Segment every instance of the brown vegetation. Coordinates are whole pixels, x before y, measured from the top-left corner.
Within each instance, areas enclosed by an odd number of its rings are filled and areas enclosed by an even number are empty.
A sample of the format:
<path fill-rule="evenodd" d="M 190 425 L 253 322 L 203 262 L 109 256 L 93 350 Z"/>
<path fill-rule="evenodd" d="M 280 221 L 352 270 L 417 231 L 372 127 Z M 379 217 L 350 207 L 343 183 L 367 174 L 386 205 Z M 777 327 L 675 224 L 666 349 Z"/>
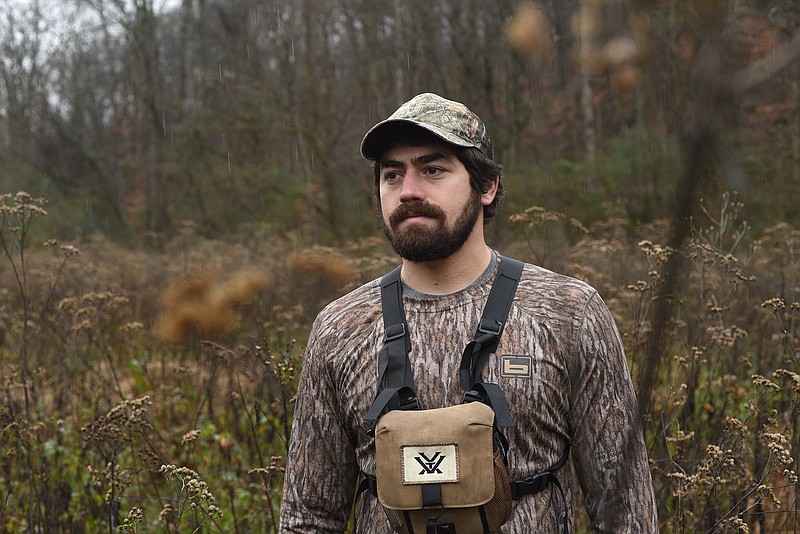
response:
<path fill-rule="evenodd" d="M 253 268 L 232 274 L 231 280 L 221 281 L 211 273 L 199 273 L 171 283 L 164 291 L 159 301 L 159 310 L 154 330 L 161 339 L 175 343 L 183 343 L 191 333 L 202 339 L 214 339 L 219 336 L 232 334 L 239 325 L 240 319 L 236 312 L 237 308 L 247 307 L 257 300 L 260 293 L 269 286 L 271 279 L 268 273 Z"/>
<path fill-rule="evenodd" d="M 212 531 L 276 530 L 282 468 L 302 347 L 314 314 L 333 297 L 388 270 L 394 262 L 381 239 L 367 240 L 338 251 L 317 247 L 289 254 L 292 244 L 273 242 L 270 248 L 250 249 L 183 236 L 184 263 L 178 267 L 173 254 L 123 250 L 101 241 L 62 247 L 60 253 L 24 241 L 26 285 L 17 285 L 14 271 L 5 267 L 20 259 L 10 248 L 1 273 L 5 290 L 0 311 L 4 341 L 0 358 L 4 371 L 0 388 L 0 512 L 5 531 L 36 525 L 58 530 L 95 531 L 117 526 L 132 531 L 178 532 L 193 524 Z M 535 206 L 510 217 L 515 233 L 514 254 L 587 280 L 599 289 L 618 321 L 635 378 L 644 364 L 665 265 L 677 254 L 687 263 L 680 284 L 671 298 L 673 313 L 664 336 L 666 361 L 658 367 L 645 424 L 663 532 L 797 532 L 800 381 L 797 346 L 800 341 L 800 259 L 794 251 L 800 232 L 784 222 L 756 234 L 739 220 L 747 209 L 736 196 L 726 195 L 717 202 L 705 202 L 684 249 L 663 245 L 670 231 L 666 220 L 636 227 L 619 218 L 587 227 L 571 217 Z M 131 261 L 148 269 L 128 270 Z"/>

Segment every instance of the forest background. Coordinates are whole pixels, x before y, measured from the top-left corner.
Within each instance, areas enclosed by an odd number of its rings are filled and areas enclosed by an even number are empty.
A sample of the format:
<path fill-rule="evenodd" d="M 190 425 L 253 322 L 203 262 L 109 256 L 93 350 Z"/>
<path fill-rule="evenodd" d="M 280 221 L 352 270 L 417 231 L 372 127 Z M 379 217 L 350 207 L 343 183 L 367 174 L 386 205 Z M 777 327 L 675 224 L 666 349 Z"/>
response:
<path fill-rule="evenodd" d="M 432 91 L 466 103 L 485 120 L 505 171 L 504 215 L 487 229 L 490 243 L 504 253 L 582 278 L 597 287 L 618 321 L 639 398 L 663 532 L 800 532 L 797 467 L 800 458 L 799 270 L 800 114 L 800 3 L 789 0 L 548 0 L 537 3 L 473 0 L 74 0 L 59 2 L 13 0 L 0 5 L 0 286 L 0 532 L 275 532 L 295 384 L 311 320 L 326 302 L 397 264 L 382 238 L 375 214 L 371 170 L 356 149 L 365 130 L 417 92 Z"/>

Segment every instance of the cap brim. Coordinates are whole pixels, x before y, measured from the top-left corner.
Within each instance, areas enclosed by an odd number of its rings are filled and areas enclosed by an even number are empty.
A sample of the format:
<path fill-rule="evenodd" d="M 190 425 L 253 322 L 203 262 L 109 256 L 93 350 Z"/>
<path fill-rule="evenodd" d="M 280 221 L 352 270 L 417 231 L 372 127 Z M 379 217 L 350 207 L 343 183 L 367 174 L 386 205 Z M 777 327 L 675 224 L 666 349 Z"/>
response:
<path fill-rule="evenodd" d="M 475 144 L 464 140 L 450 132 L 432 125 L 408 119 L 386 119 L 372 127 L 365 135 L 360 146 L 360 152 L 363 157 L 369 160 L 377 160 L 386 149 L 391 140 L 393 134 L 397 133 L 402 127 L 410 125 L 418 127 L 431 133 L 448 143 L 458 146 L 465 147 L 476 147 Z"/>

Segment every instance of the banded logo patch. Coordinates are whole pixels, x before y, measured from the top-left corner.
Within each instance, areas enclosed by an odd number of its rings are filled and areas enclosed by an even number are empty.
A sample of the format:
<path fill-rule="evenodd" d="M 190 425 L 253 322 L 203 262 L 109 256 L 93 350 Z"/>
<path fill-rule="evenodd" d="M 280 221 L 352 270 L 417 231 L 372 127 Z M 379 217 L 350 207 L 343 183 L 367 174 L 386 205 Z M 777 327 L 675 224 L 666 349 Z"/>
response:
<path fill-rule="evenodd" d="M 403 484 L 415 484 L 438 483 L 458 482 L 459 478 L 458 455 L 458 449 L 456 444 L 447 444 L 432 446 L 402 446 L 403 462 Z"/>
<path fill-rule="evenodd" d="M 506 378 L 530 378 L 532 373 L 532 359 L 530 356 L 504 355 L 500 359 L 500 376 Z"/>

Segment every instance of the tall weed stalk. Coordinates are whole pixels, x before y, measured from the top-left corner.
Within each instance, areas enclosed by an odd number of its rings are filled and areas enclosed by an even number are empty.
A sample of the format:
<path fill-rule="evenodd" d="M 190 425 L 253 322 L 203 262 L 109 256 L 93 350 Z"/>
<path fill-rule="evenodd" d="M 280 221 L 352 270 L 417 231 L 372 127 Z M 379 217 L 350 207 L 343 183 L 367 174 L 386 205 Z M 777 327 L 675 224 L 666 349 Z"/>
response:
<path fill-rule="evenodd" d="M 778 250 L 787 244 L 762 238 L 744 246 L 749 225 L 738 220 L 744 205 L 732 194 L 724 194 L 715 217 L 704 207 L 707 220 L 697 222 L 688 245 L 681 251 L 668 250 L 645 241 L 639 246 L 649 259 L 659 249 L 668 254 L 681 254 L 690 271 L 675 302 L 675 314 L 665 339 L 672 361 L 661 369 L 652 405 L 657 419 L 648 423 L 662 518 L 667 532 L 770 532 L 797 531 L 798 491 L 796 469 L 797 411 L 798 403 L 797 374 L 800 370 L 794 345 L 797 337 L 786 328 L 800 318 L 795 310 L 800 296 L 797 286 L 784 287 L 781 296 L 775 296 L 773 281 L 790 275 L 785 269 L 796 273 L 797 263 L 787 262 L 776 273 L 775 257 L 792 255 Z M 657 293 L 650 284 L 639 283 L 632 285 L 653 299 Z M 767 312 L 784 323 L 767 320 Z M 785 305 L 786 296 L 795 304 Z M 642 352 L 633 351 L 634 359 Z"/>

